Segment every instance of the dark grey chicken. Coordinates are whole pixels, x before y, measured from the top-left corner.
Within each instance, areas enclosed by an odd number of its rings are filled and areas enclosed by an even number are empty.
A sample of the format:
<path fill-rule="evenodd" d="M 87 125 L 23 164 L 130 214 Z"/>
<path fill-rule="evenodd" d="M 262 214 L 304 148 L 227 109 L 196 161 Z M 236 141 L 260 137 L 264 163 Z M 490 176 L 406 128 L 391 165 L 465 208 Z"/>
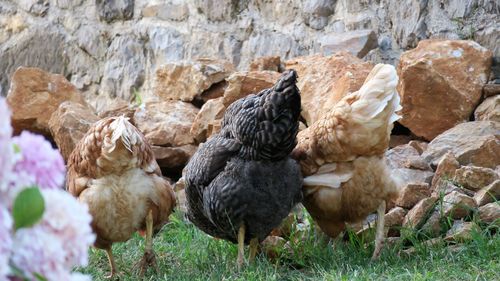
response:
<path fill-rule="evenodd" d="M 301 107 L 300 93 L 296 85 L 297 74 L 294 70 L 286 71 L 273 87 L 238 100 L 229 106 L 224 115 L 221 131 L 207 140 L 198 150 L 188 163 L 185 176 L 188 217 L 194 224 L 209 235 L 238 243 L 238 265 L 243 264 L 243 251 L 244 243 L 250 243 L 250 262 L 254 259 L 258 244 L 287 216 L 290 211 L 302 198 L 301 190 L 302 178 L 299 165 L 288 156 L 297 144 L 298 123 Z"/>

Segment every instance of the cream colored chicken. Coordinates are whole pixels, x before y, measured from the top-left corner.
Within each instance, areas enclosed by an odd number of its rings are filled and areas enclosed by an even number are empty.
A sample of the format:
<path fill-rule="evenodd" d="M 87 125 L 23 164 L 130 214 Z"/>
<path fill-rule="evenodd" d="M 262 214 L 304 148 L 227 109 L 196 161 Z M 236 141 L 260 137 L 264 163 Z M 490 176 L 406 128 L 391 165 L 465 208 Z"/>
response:
<path fill-rule="evenodd" d="M 123 117 L 111 117 L 101 120 L 93 125 L 77 145 L 68 160 L 67 190 L 82 202 L 86 203 L 93 218 L 92 227 L 97 236 L 95 247 L 106 250 L 111 268 L 111 273 L 108 277 L 113 277 L 117 272 L 111 248 L 112 243 L 126 241 L 138 230 L 146 230 L 146 244 L 144 256 L 139 264 L 141 276 L 148 265 L 156 266 L 154 253 L 152 247 L 152 239 L 153 231 L 158 231 L 166 222 L 175 205 L 175 199 L 173 191 L 169 183 L 161 175 L 160 169 L 153 155 L 152 149 L 140 131 Z"/>
<path fill-rule="evenodd" d="M 347 95 L 319 120 L 298 134 L 298 144 L 293 153 L 294 157 L 299 160 L 304 178 L 303 192 L 304 196 L 304 205 L 323 231 L 331 237 L 335 237 L 345 229 L 345 222 L 356 222 L 366 218 L 370 213 L 377 211 L 378 215 L 375 248 L 372 258 L 377 258 L 382 247 L 384 236 L 384 217 L 387 201 L 397 196 L 398 190 L 394 179 L 385 163 L 384 153 L 388 147 L 390 135 L 394 122 L 400 118 L 395 112 L 401 109 L 399 96 L 396 91 L 398 79 L 395 69 L 390 65 L 378 64 L 371 71 L 360 90 Z"/>

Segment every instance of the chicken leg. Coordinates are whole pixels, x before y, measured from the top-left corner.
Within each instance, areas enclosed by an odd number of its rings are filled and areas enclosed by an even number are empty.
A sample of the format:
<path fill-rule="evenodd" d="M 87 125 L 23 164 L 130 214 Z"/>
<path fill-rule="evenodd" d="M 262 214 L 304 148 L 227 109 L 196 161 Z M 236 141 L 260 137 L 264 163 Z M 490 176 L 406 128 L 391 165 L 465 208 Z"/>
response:
<path fill-rule="evenodd" d="M 242 269 L 241 268 L 244 262 L 244 250 L 245 230 L 245 226 L 246 225 L 242 224 L 239 229 L 238 234 L 238 254 L 237 261 L 238 269 Z"/>
<path fill-rule="evenodd" d="M 259 244 L 257 238 L 253 238 L 250 240 L 249 259 L 249 263 L 252 263 L 254 260 L 256 256 Z"/>
<path fill-rule="evenodd" d="M 149 210 L 148 214 L 146 218 L 146 241 L 144 255 L 140 262 L 139 263 L 139 267 L 140 271 L 138 275 L 143 276 L 146 270 L 147 266 L 153 266 L 156 272 L 158 272 L 158 268 L 157 266 L 155 253 L 154 253 L 152 245 L 153 225 L 153 217 L 152 210 Z"/>
<path fill-rule="evenodd" d="M 109 248 L 105 248 L 111 270 L 111 273 L 108 275 L 104 277 L 107 279 L 112 279 L 117 273 L 116 269 L 116 265 L 114 259 L 111 246 L 107 247 Z"/>
<path fill-rule="evenodd" d="M 375 244 L 375 248 L 372 256 L 372 260 L 376 260 L 379 256 L 384 242 L 385 230 L 385 221 L 384 216 L 385 218 L 386 202 L 382 201 L 377 210 L 377 224 L 376 229 Z"/>

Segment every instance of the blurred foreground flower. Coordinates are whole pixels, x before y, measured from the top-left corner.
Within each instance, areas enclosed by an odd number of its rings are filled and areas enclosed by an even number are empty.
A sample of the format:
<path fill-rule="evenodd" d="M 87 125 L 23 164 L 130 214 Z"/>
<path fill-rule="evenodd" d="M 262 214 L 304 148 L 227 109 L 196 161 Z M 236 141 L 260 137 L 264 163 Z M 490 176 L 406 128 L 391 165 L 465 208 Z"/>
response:
<path fill-rule="evenodd" d="M 0 281 L 24 279 L 31 280 L 65 280 L 76 281 L 91 280 L 88 276 L 78 273 L 71 273 L 72 268 L 76 266 L 86 266 L 88 262 L 88 249 L 95 240 L 90 224 L 92 219 L 86 205 L 80 203 L 72 196 L 61 189 L 65 175 L 65 168 L 63 158 L 57 150 L 52 148 L 51 144 L 41 136 L 27 132 L 22 132 L 20 136 L 12 137 L 12 129 L 10 123 L 10 113 L 4 98 L 0 97 Z"/>

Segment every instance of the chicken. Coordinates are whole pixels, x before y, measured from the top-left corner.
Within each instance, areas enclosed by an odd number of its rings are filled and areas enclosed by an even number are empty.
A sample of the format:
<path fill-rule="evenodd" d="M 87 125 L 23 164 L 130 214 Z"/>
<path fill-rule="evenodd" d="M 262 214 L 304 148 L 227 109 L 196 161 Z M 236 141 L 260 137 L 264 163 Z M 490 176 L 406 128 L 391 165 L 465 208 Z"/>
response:
<path fill-rule="evenodd" d="M 392 65 L 377 64 L 372 70 L 359 91 L 346 95 L 327 113 L 309 127 L 298 134 L 298 143 L 291 156 L 299 160 L 304 178 L 304 205 L 321 229 L 330 237 L 335 237 L 344 230 L 346 222 L 352 223 L 366 218 L 371 213 L 377 210 L 378 216 L 375 248 L 372 259 L 379 257 L 384 237 L 384 217 L 387 201 L 394 199 L 398 195 L 397 180 L 391 173 L 385 162 L 384 154 L 388 146 L 393 123 L 400 118 L 395 112 L 401 109 L 399 97 L 396 88 L 398 77 Z"/>
<path fill-rule="evenodd" d="M 250 244 L 249 262 L 253 261 L 259 244 L 289 213 L 292 208 L 302 199 L 301 190 L 302 180 L 299 164 L 288 156 L 296 145 L 300 109 L 300 93 L 295 84 L 297 78 L 295 70 L 286 71 L 273 87 L 237 100 L 229 106 L 224 115 L 220 132 L 208 139 L 206 143 L 202 144 L 186 166 L 185 174 L 188 217 L 196 226 L 209 235 L 227 240 L 238 244 L 238 266 L 241 267 L 244 261 L 244 243 Z"/>
<path fill-rule="evenodd" d="M 152 247 L 152 239 L 153 233 L 159 231 L 162 226 L 166 224 L 175 204 L 175 197 L 168 181 L 162 177 L 160 169 L 155 159 L 151 148 L 142 133 L 128 121 L 124 116 L 104 118 L 94 124 L 76 146 L 68 160 L 67 190 L 81 202 L 86 203 L 93 218 L 92 227 L 97 236 L 95 246 L 106 251 L 111 269 L 111 273 L 108 278 L 113 277 L 117 272 L 111 248 L 113 243 L 126 241 L 138 230 L 146 231 L 146 242 L 144 256 L 139 264 L 141 276 L 148 265 L 156 266 L 155 257 Z"/>

